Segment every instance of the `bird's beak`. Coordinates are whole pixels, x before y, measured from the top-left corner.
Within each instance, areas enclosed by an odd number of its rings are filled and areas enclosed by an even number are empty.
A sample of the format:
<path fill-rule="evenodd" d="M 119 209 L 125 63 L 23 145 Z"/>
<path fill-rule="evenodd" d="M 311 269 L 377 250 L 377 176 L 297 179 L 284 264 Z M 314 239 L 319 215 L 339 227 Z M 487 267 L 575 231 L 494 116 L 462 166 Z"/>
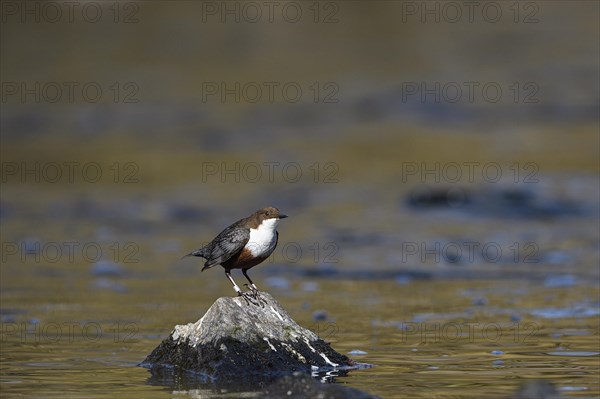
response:
<path fill-rule="evenodd" d="M 284 214 L 280 214 L 279 217 L 281 219 L 289 217 L 288 216 Z"/>

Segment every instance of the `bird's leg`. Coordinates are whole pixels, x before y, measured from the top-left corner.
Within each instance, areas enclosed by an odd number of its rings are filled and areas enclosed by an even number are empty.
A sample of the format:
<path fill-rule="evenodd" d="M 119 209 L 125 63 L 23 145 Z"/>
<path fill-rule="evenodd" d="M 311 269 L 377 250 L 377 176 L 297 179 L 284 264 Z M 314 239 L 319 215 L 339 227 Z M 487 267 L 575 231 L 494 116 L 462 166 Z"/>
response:
<path fill-rule="evenodd" d="M 244 275 L 249 282 L 251 284 L 245 284 L 246 288 L 247 286 L 249 290 L 253 292 L 254 296 L 257 297 L 259 296 L 259 291 L 257 287 L 250 278 L 247 273 L 247 270 L 249 269 L 242 269 L 242 271 Z"/>
<path fill-rule="evenodd" d="M 251 294 L 255 300 L 256 299 L 263 308 L 265 303 L 266 305 L 266 301 L 260 294 L 260 292 L 256 286 L 250 278 L 247 273 L 247 269 L 242 269 L 242 271 L 245 277 L 246 277 L 250 284 L 245 284 L 246 288 L 247 286 L 251 293 Z"/>
<path fill-rule="evenodd" d="M 225 273 L 227 277 L 231 282 L 233 285 L 233 287 L 237 294 L 240 296 L 242 295 L 242 292 L 238 285 L 235 282 L 231 276 L 228 270 L 225 270 Z"/>
<path fill-rule="evenodd" d="M 247 293 L 243 293 L 242 291 L 232 278 L 228 270 L 225 270 L 225 273 L 228 278 L 232 283 L 234 289 L 238 295 L 239 296 L 243 297 L 248 305 L 252 302 L 253 297 L 251 294 Z"/>

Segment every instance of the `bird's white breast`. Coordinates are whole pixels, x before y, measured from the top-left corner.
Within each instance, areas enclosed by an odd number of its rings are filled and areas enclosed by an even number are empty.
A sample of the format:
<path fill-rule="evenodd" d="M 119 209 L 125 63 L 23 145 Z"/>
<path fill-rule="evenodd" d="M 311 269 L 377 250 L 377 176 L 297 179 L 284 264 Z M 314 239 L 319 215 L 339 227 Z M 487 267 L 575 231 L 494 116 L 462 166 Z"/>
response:
<path fill-rule="evenodd" d="M 264 220 L 258 227 L 257 229 L 250 229 L 250 237 L 248 242 L 245 247 L 247 249 L 256 257 L 267 256 L 273 251 L 277 243 L 276 236 L 276 228 L 280 219 L 274 218 Z"/>

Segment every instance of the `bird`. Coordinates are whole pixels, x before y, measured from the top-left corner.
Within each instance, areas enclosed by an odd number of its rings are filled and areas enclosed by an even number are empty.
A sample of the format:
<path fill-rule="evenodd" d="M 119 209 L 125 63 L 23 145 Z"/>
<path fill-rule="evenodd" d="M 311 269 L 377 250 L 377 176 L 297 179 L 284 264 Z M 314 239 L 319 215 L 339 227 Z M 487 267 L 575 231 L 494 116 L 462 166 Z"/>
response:
<path fill-rule="evenodd" d="M 278 233 L 276 229 L 279 222 L 287 216 L 274 207 L 266 207 L 258 210 L 249 216 L 239 220 L 223 230 L 208 244 L 184 256 L 184 258 L 190 256 L 203 257 L 206 261 L 201 271 L 220 265 L 225 269 L 225 273 L 239 297 L 249 295 L 258 298 L 259 291 L 257 287 L 247 274 L 248 270 L 264 261 L 274 252 L 278 242 Z M 251 294 L 243 293 L 231 276 L 231 269 L 240 269 L 250 284 L 246 284 Z"/>

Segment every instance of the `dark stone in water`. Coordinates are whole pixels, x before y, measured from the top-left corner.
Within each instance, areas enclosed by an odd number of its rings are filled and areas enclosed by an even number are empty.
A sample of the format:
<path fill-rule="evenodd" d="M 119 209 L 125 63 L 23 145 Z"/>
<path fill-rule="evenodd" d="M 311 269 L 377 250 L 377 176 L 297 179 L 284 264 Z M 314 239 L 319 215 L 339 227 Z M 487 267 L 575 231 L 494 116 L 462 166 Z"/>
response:
<path fill-rule="evenodd" d="M 263 380 L 272 380 L 274 376 L 288 375 L 298 371 L 306 373 L 316 373 L 329 370 L 346 370 L 359 367 L 357 363 L 332 349 L 329 344 L 322 340 L 313 332 L 298 325 L 269 293 L 260 292 L 261 300 L 253 300 L 249 303 L 242 297 L 224 297 L 217 299 L 203 317 L 195 323 L 175 326 L 169 337 L 162 342 L 140 365 L 156 371 L 166 368 L 182 370 L 200 374 L 215 382 L 228 382 L 241 384 Z"/>
<path fill-rule="evenodd" d="M 323 321 L 327 320 L 328 316 L 327 312 L 324 310 L 318 310 L 314 312 L 313 313 L 312 317 L 314 321 Z"/>
<path fill-rule="evenodd" d="M 433 188 L 421 186 L 422 187 L 416 187 L 409 195 L 406 202 L 412 207 L 421 209 L 434 208 L 459 208 L 464 206 L 470 202 L 471 194 L 469 191 L 453 187 L 447 187 Z"/>
<path fill-rule="evenodd" d="M 326 266 L 317 268 L 311 267 L 306 267 L 296 266 L 293 271 L 296 274 L 303 277 L 317 277 L 323 279 L 329 278 L 367 281 L 380 280 L 392 280 L 401 277 L 406 279 L 425 280 L 431 279 L 433 276 L 432 272 L 419 270 L 404 270 L 400 271 L 394 270 L 373 270 L 370 268 L 360 270 L 348 270 L 341 268 L 337 268 L 333 266 Z M 274 273 L 290 273 L 289 268 L 282 268 L 272 267 L 268 270 Z"/>
<path fill-rule="evenodd" d="M 586 213 L 585 209 L 577 203 L 555 199 L 539 198 L 532 190 L 518 189 L 502 189 L 482 190 L 478 191 L 465 189 L 460 187 L 435 187 L 419 186 L 414 189 L 405 200 L 410 207 L 421 210 L 438 209 L 458 210 L 474 216 L 510 218 L 549 219 L 561 217 L 580 216 Z"/>
<path fill-rule="evenodd" d="M 488 304 L 488 302 L 487 298 L 481 297 L 479 298 L 477 298 L 472 301 L 472 305 L 477 306 L 484 306 Z"/>
<path fill-rule="evenodd" d="M 17 315 L 18 316 L 22 315 L 27 313 L 27 311 L 23 309 L 11 308 L 0 308 L 0 322 L 5 323 L 15 323 L 18 319 Z"/>

